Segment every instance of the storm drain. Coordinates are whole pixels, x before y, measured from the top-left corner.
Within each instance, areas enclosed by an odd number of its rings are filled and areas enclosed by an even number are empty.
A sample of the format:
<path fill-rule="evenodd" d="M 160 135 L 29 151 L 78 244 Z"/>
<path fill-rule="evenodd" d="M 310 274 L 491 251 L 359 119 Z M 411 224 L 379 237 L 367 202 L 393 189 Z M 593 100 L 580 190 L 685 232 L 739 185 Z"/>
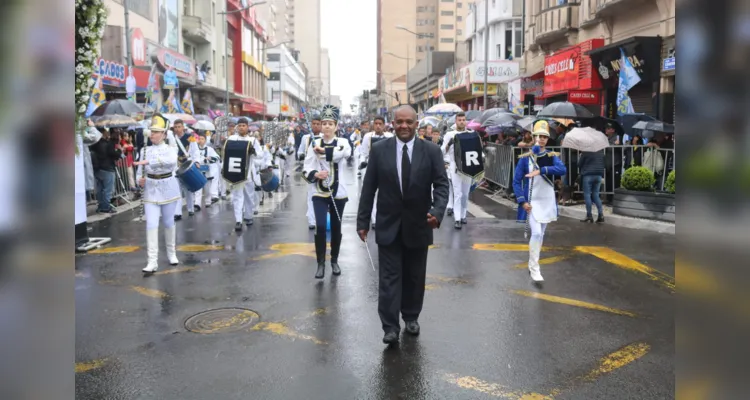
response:
<path fill-rule="evenodd" d="M 188 318 L 185 322 L 185 327 L 188 331 L 201 334 L 209 334 L 235 332 L 248 328 L 256 324 L 260 319 L 259 314 L 252 310 L 240 308 L 221 308 L 206 311 L 199 313 Z"/>

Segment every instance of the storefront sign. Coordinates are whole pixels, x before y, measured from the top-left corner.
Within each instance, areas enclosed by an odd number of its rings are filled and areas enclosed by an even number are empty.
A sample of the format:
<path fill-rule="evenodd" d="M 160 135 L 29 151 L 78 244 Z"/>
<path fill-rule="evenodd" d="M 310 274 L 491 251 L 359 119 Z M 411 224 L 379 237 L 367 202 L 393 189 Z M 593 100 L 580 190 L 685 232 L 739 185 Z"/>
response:
<path fill-rule="evenodd" d="M 134 66 L 141 66 L 146 65 L 147 59 L 147 45 L 143 34 L 140 28 L 134 27 L 136 28 L 131 28 L 131 52 Z"/>
<path fill-rule="evenodd" d="M 594 64 L 594 68 L 608 87 L 614 87 L 617 83 L 619 79 L 620 63 L 621 54 L 620 49 L 624 51 L 626 56 L 637 72 L 641 79 L 641 83 L 650 83 L 659 79 L 661 71 L 661 37 L 632 37 L 630 39 L 588 52 Z"/>
<path fill-rule="evenodd" d="M 196 74 L 195 61 L 181 54 L 148 41 L 148 54 L 152 55 L 150 61 L 155 62 L 160 66 L 162 70 L 168 71 L 170 69 L 174 70 L 175 73 L 178 78 L 191 84 L 195 83 Z"/>
<path fill-rule="evenodd" d="M 253 113 L 258 114 L 263 114 L 265 110 L 264 106 L 262 103 L 255 101 L 244 101 L 242 104 L 242 111 L 245 112 Z"/>
<path fill-rule="evenodd" d="M 473 83 L 472 85 L 472 89 L 471 91 L 473 95 L 484 94 L 484 84 L 482 83 Z M 487 94 L 492 96 L 497 95 L 498 91 L 498 85 L 496 84 L 488 84 L 487 87 L 488 87 Z"/>
<path fill-rule="evenodd" d="M 472 92 L 472 83 L 484 83 L 485 75 L 484 61 L 475 61 L 470 64 L 457 69 L 448 69 L 445 76 L 438 81 L 440 93 L 450 92 L 459 88 L 463 88 L 467 92 Z M 498 61 L 488 61 L 487 72 L 487 80 L 488 84 L 493 84 L 504 83 L 518 78 L 519 72 L 519 62 L 500 60 Z"/>
<path fill-rule="evenodd" d="M 554 54 L 555 55 L 545 57 L 544 78 L 544 93 L 547 94 L 565 91 L 572 89 L 578 89 L 579 81 L 580 50 L 578 46 L 574 47 Z"/>
<path fill-rule="evenodd" d="M 105 60 L 100 58 L 96 64 L 96 68 L 95 75 L 102 77 L 106 84 L 114 86 L 119 86 L 125 83 L 127 74 L 126 73 L 127 69 L 124 65 L 111 61 Z"/>
<path fill-rule="evenodd" d="M 536 74 L 530 77 L 523 78 L 521 82 L 521 96 L 532 95 L 536 97 L 541 97 L 543 94 L 544 78 L 543 71 L 542 73 Z"/>
<path fill-rule="evenodd" d="M 668 57 L 670 58 L 665 58 L 663 61 L 663 70 L 666 71 L 670 71 L 675 70 L 675 62 L 676 58 L 674 57 Z"/>
<path fill-rule="evenodd" d="M 568 93 L 568 101 L 574 103 L 588 105 L 595 105 L 600 104 L 601 97 L 600 95 L 600 91 L 592 90 L 570 90 Z"/>

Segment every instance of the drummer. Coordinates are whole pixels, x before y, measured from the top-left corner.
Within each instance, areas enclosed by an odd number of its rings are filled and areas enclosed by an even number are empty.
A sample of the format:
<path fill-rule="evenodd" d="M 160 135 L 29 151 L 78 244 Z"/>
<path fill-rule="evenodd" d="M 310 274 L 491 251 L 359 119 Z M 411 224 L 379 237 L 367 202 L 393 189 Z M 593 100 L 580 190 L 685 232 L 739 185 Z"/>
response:
<path fill-rule="evenodd" d="M 218 198 L 214 195 L 214 191 L 218 192 L 218 189 L 216 189 L 220 167 L 219 163 L 220 159 L 214 148 L 208 145 L 208 131 L 198 130 L 199 139 L 198 144 L 200 155 L 200 162 L 204 167 L 208 167 L 207 171 L 202 171 L 208 182 L 205 187 L 206 190 L 200 189 L 194 195 L 197 209 L 203 204 L 204 193 L 211 196 L 210 203 L 207 199 L 206 204 L 207 208 L 218 201 Z"/>
<path fill-rule="evenodd" d="M 178 165 L 187 162 L 195 162 L 199 167 L 200 155 L 197 143 L 190 139 L 192 135 L 187 134 L 183 120 L 178 119 L 173 122 L 172 131 L 174 139 L 174 143 L 170 143 L 171 147 L 175 148 L 178 154 Z M 193 191 L 188 190 L 180 181 L 180 186 L 183 200 L 185 201 L 189 216 L 193 216 L 196 209 L 200 211 L 200 206 L 195 207 Z M 174 220 L 177 221 L 182 219 L 182 203 L 179 203 L 175 210 Z"/>

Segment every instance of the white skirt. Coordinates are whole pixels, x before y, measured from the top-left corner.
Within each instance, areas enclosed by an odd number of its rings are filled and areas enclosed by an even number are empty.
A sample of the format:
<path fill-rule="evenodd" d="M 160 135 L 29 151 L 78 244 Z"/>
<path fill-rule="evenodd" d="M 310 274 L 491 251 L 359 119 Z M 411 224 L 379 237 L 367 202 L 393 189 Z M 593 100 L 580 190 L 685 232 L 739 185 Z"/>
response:
<path fill-rule="evenodd" d="M 145 190 L 143 200 L 145 203 L 160 204 L 166 204 L 181 199 L 181 192 L 178 180 L 175 176 L 163 179 L 153 179 L 146 177 Z"/>

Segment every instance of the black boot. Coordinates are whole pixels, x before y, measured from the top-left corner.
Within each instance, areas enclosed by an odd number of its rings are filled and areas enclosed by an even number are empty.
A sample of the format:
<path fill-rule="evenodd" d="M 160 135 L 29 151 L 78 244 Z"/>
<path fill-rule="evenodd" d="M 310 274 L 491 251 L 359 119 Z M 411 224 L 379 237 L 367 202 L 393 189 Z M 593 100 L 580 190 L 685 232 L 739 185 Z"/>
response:
<path fill-rule="evenodd" d="M 325 262 L 326 242 L 326 238 L 325 234 L 321 235 L 315 235 L 315 245 L 317 264 L 317 270 L 315 276 L 316 279 L 323 279 L 325 275 Z"/>
<path fill-rule="evenodd" d="M 341 270 L 337 262 L 341 244 L 342 235 L 340 234 L 336 236 L 332 236 L 331 243 L 331 263 L 332 271 L 333 275 L 337 276 L 341 274 Z"/>

